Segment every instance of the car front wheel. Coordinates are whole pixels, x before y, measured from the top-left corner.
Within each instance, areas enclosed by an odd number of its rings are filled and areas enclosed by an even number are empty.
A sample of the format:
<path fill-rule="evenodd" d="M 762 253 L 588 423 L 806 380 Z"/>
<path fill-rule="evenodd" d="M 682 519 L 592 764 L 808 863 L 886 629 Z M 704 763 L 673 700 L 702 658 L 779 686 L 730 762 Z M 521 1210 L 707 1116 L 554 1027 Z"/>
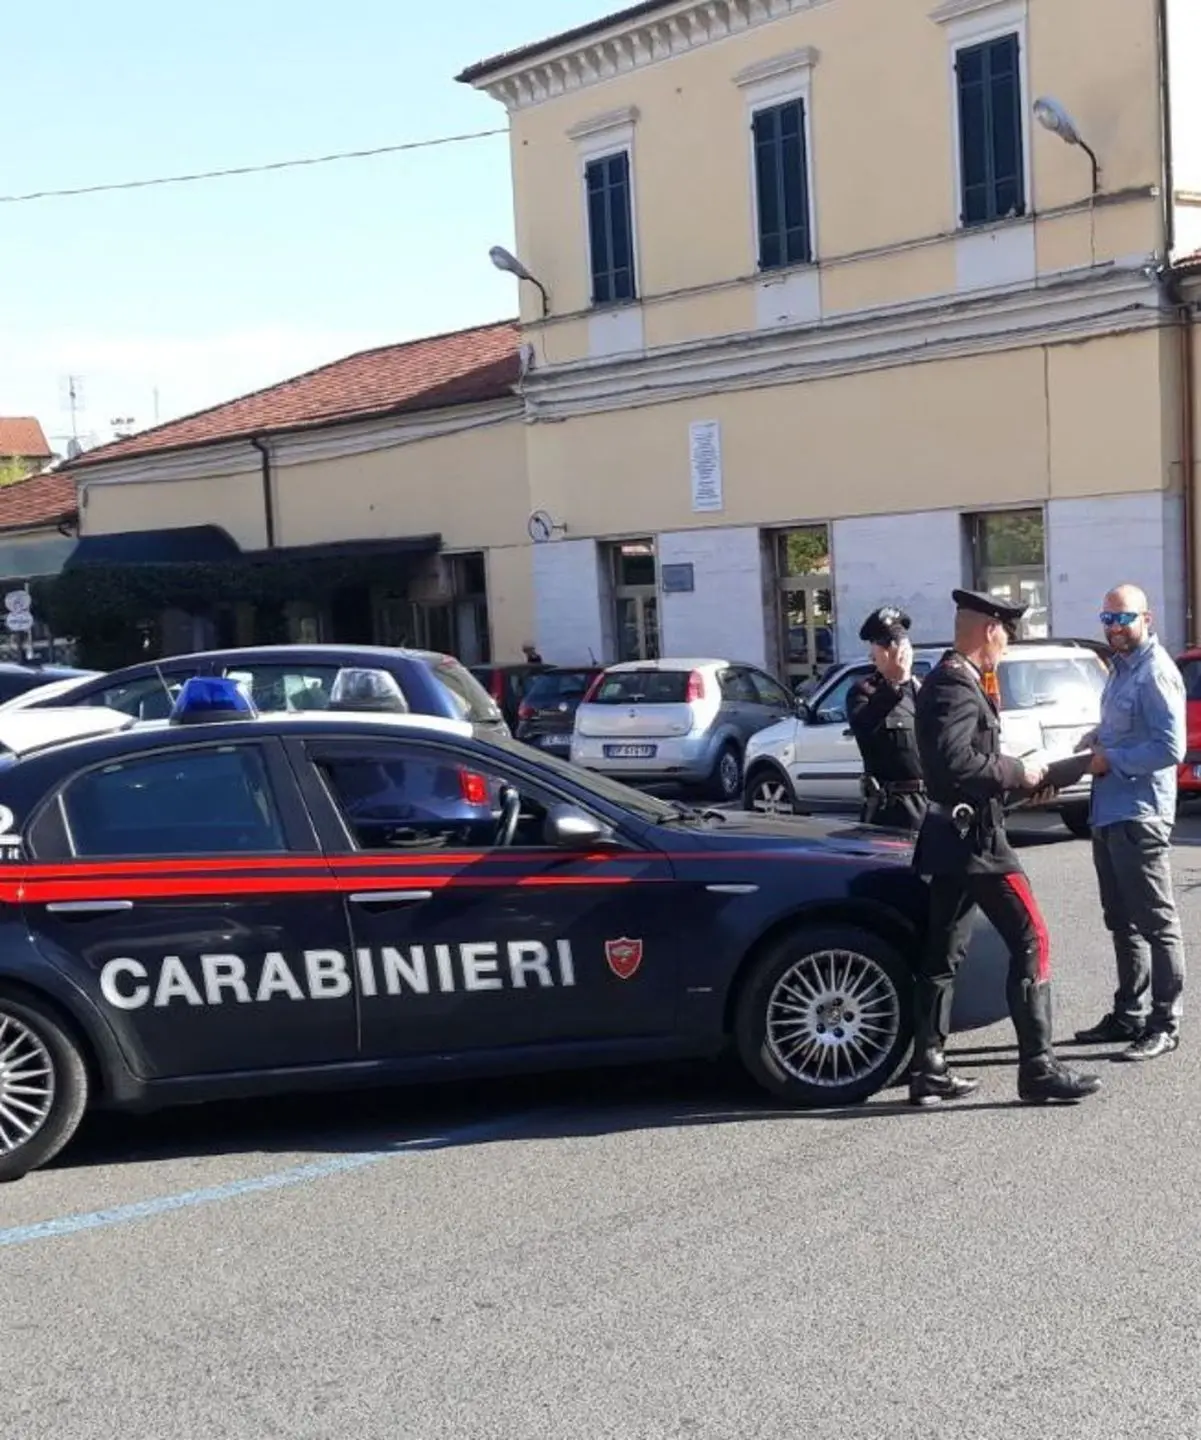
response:
<path fill-rule="evenodd" d="M 790 782 L 779 772 L 773 769 L 761 769 L 748 779 L 744 792 L 744 808 L 748 811 L 769 815 L 784 815 L 798 813 Z"/>
<path fill-rule="evenodd" d="M 1060 816 L 1067 829 L 1077 838 L 1087 838 L 1091 835 L 1090 808 L 1089 801 L 1067 804 L 1061 809 Z"/>
<path fill-rule="evenodd" d="M 50 1160 L 72 1139 L 86 1109 L 88 1090 L 87 1068 L 77 1047 L 51 1015 L 33 1002 L 19 1001 L 0 995 L 0 1182 L 16 1180 Z"/>
<path fill-rule="evenodd" d="M 902 956 L 889 944 L 872 933 L 849 925 L 803 927 L 780 938 L 759 958 L 742 991 L 735 1018 L 735 1041 L 743 1066 L 760 1085 L 788 1103 L 805 1107 L 836 1107 L 860 1103 L 890 1084 L 907 1058 L 912 1039 L 913 974 Z"/>

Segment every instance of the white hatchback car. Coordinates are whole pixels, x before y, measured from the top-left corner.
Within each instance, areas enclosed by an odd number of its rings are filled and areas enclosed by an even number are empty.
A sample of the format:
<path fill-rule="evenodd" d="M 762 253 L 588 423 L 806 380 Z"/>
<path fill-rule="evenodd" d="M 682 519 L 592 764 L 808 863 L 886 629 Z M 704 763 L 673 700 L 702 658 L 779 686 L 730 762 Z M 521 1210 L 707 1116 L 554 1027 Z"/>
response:
<path fill-rule="evenodd" d="M 798 718 L 784 720 L 755 735 L 746 746 L 744 808 L 767 813 L 852 812 L 860 806 L 861 756 L 845 717 L 848 690 L 873 668 L 867 658 L 833 668 L 809 695 Z M 1098 651 L 1082 643 L 1037 641 L 1013 643 L 998 669 L 1003 752 L 1017 756 L 1040 750 L 1066 756 L 1099 721 L 1100 700 L 1109 669 Z M 1059 794 L 1051 804 L 1073 835 L 1089 833 L 1089 777 Z M 946 647 L 915 649 L 914 674 L 920 679 L 939 661 Z"/>

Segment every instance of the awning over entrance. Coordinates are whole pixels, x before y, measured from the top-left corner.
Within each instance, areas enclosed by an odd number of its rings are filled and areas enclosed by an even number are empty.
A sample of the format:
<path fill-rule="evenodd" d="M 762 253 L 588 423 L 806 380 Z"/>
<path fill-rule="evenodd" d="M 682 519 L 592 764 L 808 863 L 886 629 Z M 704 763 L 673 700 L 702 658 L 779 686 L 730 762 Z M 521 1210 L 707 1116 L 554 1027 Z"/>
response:
<path fill-rule="evenodd" d="M 82 536 L 63 566 L 64 572 L 91 565 L 147 565 L 217 563 L 238 559 L 244 554 L 232 537 L 220 526 L 209 525 Z"/>
<path fill-rule="evenodd" d="M 113 566 L 229 563 L 236 560 L 248 565 L 381 558 L 405 554 L 414 555 L 437 554 L 442 548 L 441 534 L 348 540 L 250 551 L 243 551 L 223 527 L 209 525 L 82 536 L 63 565 L 63 570 L 76 570 L 89 566 Z"/>

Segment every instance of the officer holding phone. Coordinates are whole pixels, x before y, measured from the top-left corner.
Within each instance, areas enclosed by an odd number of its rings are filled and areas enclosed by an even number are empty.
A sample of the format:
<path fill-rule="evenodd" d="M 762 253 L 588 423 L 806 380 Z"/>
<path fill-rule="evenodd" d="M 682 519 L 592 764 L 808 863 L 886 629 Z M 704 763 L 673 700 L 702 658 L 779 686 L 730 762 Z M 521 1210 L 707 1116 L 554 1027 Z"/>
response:
<path fill-rule="evenodd" d="M 861 822 L 917 832 L 925 815 L 926 801 L 915 731 L 915 712 L 918 683 L 913 677 L 913 650 L 908 635 L 912 619 L 895 607 L 881 607 L 868 616 L 860 630 L 860 639 L 868 643 L 875 670 L 850 689 L 847 701 L 847 720 L 862 756 L 864 771 Z"/>

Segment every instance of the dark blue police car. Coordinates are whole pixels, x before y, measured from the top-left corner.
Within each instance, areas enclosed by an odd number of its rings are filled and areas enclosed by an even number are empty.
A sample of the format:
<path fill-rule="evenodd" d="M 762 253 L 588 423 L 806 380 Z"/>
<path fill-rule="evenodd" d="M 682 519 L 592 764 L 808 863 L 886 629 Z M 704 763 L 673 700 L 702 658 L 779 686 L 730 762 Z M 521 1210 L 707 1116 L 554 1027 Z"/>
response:
<path fill-rule="evenodd" d="M 196 678 L 185 683 L 170 720 L 147 722 L 99 708 L 0 714 L 0 1179 L 12 1179 L 45 1162 L 66 1144 L 89 1106 L 137 1108 L 351 1083 L 422 1080 L 718 1054 L 731 1045 L 764 1088 L 800 1106 L 858 1102 L 888 1084 L 907 1057 L 912 966 L 925 923 L 927 887 L 910 871 L 908 845 L 830 823 L 704 812 L 642 794 L 511 741 L 481 742 L 467 722 L 332 709 L 260 716 L 232 681 Z"/>

